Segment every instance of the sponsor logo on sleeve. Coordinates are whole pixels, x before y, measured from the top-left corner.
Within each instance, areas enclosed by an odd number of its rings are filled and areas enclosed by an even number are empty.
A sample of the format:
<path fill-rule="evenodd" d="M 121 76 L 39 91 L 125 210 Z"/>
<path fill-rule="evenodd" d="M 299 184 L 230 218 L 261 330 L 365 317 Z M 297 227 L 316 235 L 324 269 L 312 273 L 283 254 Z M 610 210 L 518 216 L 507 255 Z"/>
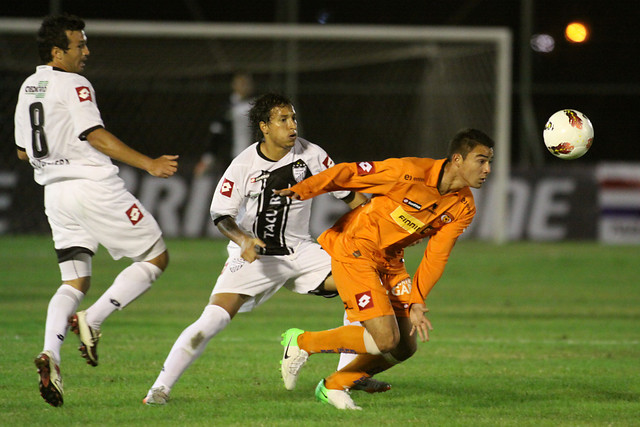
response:
<path fill-rule="evenodd" d="M 375 307 L 374 306 L 373 300 L 371 295 L 371 291 L 365 291 L 367 292 L 360 293 L 355 295 L 358 307 L 360 311 L 368 309 Z"/>
<path fill-rule="evenodd" d="M 144 216 L 141 211 L 136 204 L 133 204 L 126 212 L 126 214 L 129 219 L 134 226 L 141 220 Z"/>
<path fill-rule="evenodd" d="M 322 161 L 323 166 L 328 169 L 329 168 L 335 165 L 335 164 L 332 159 L 328 156 Z"/>
<path fill-rule="evenodd" d="M 82 87 L 76 87 L 75 89 L 77 93 L 80 102 L 88 101 L 92 101 L 92 97 L 91 92 L 89 88 L 85 86 L 80 86 Z"/>
<path fill-rule="evenodd" d="M 357 171 L 358 175 L 366 175 L 375 173 L 375 168 L 373 162 L 361 162 L 357 163 Z"/>
<path fill-rule="evenodd" d="M 234 183 L 231 181 L 225 178 L 221 186 L 220 190 L 220 194 L 221 194 L 227 197 L 231 197 L 233 191 Z"/>

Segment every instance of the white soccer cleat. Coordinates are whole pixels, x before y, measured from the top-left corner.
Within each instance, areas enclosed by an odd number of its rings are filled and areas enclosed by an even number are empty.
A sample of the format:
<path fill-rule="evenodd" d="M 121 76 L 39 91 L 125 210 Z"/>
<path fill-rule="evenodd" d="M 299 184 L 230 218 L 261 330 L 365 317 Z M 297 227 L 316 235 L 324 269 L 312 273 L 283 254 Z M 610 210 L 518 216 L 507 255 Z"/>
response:
<path fill-rule="evenodd" d="M 298 375 L 301 369 L 307 361 L 309 355 L 306 351 L 299 348 L 297 342 L 298 336 L 304 332 L 303 330 L 292 328 L 282 334 L 283 339 L 281 343 L 284 347 L 283 357 L 281 361 L 281 373 L 286 390 L 293 390 L 296 386 Z"/>
<path fill-rule="evenodd" d="M 166 405 L 169 399 L 169 394 L 167 390 L 164 386 L 159 386 L 161 387 L 151 388 L 147 395 L 143 400 L 143 404 L 148 405 Z"/>
<path fill-rule="evenodd" d="M 352 399 L 348 391 L 344 390 L 327 389 L 325 386 L 325 381 L 323 378 L 317 386 L 315 392 L 316 397 L 319 401 L 330 404 L 340 410 L 362 410 L 362 408 L 356 405 Z"/>
<path fill-rule="evenodd" d="M 101 334 L 99 330 L 91 328 L 86 321 L 86 311 L 82 311 L 72 315 L 69 319 L 69 325 L 73 333 L 75 333 L 79 338 L 81 344 L 79 348 L 78 348 L 83 358 L 87 359 L 87 364 L 94 366 L 98 366 L 98 358 L 97 347 Z"/>
<path fill-rule="evenodd" d="M 44 351 L 37 356 L 34 361 L 40 377 L 39 385 L 40 393 L 44 400 L 52 406 L 58 407 L 63 405 L 63 383 L 59 367 L 54 361 L 51 351 Z"/>

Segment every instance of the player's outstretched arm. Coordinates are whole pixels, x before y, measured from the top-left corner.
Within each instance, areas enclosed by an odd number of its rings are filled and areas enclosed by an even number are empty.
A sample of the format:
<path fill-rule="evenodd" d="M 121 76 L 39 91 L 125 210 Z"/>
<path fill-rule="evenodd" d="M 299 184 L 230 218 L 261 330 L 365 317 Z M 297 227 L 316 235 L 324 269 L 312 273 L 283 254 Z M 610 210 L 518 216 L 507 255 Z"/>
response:
<path fill-rule="evenodd" d="M 177 170 L 178 164 L 177 160 L 179 156 L 175 155 L 164 155 L 157 158 L 153 159 L 131 148 L 110 132 L 103 128 L 99 128 L 94 130 L 87 135 L 88 142 L 95 148 L 115 160 L 120 161 L 129 165 L 146 171 L 150 174 L 157 177 L 167 178 L 173 175 Z"/>
<path fill-rule="evenodd" d="M 265 248 L 266 244 L 260 239 L 249 235 L 240 228 L 232 217 L 225 217 L 217 223 L 217 227 L 221 233 L 241 247 L 241 257 L 250 263 L 259 258 L 259 248 Z"/>

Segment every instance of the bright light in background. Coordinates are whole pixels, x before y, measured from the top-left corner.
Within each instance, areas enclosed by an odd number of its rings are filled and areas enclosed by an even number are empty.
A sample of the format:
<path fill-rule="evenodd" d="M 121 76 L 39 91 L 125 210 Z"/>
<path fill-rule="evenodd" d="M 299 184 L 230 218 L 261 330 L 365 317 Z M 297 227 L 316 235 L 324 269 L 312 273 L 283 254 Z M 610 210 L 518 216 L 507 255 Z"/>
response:
<path fill-rule="evenodd" d="M 587 27 L 583 24 L 578 22 L 573 22 L 568 24 L 565 30 L 565 36 L 568 41 L 575 43 L 581 43 L 587 40 L 589 35 L 589 31 Z"/>
<path fill-rule="evenodd" d="M 554 50 L 555 46 L 555 41 L 553 37 L 547 34 L 534 34 L 530 40 L 530 46 L 534 51 L 544 53 L 548 53 Z"/>

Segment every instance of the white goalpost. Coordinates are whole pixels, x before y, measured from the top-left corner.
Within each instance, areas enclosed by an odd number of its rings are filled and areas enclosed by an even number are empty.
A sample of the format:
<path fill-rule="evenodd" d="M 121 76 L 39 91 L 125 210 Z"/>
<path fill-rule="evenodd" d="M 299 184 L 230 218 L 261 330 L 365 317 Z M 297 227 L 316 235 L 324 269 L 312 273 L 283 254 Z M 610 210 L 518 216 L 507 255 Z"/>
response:
<path fill-rule="evenodd" d="M 304 136 L 323 145 L 337 162 L 407 156 L 443 157 L 450 137 L 462 127 L 476 127 L 490 134 L 496 142 L 489 201 L 483 205 L 484 214 L 492 217 L 491 241 L 502 244 L 507 240 L 508 218 L 508 185 L 510 173 L 511 85 L 512 73 L 512 36 L 507 28 L 384 26 L 360 25 L 237 24 L 117 21 L 86 20 L 89 46 L 96 57 L 90 57 L 86 74 L 96 88 L 103 115 L 128 141 L 165 146 L 177 144 L 196 157 L 201 149 L 198 142 L 211 117 L 213 100 L 223 99 L 228 90 L 229 75 L 238 70 L 252 72 L 261 88 L 282 91 L 296 101 Z M 34 41 L 40 20 L 0 18 L 0 69 L 6 77 L 0 83 L 5 94 L 0 99 L 0 111 L 9 116 L 16 100 L 6 93 L 16 94 L 19 83 L 39 64 Z M 12 136 L 9 124 L 1 123 L 0 134 L 4 139 Z"/>

